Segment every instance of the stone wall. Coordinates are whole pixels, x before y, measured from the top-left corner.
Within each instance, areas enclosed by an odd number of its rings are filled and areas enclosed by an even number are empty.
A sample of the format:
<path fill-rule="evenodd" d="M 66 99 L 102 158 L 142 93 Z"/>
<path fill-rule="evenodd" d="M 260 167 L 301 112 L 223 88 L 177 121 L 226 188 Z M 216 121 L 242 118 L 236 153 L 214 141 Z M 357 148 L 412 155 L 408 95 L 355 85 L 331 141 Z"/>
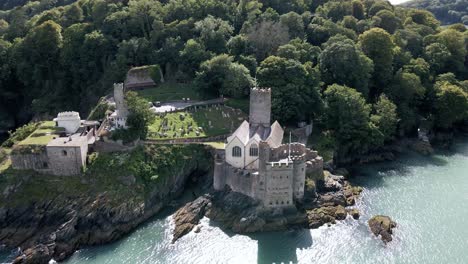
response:
<path fill-rule="evenodd" d="M 266 175 L 266 193 L 264 201 L 264 205 L 268 207 L 278 207 L 293 206 L 293 179 L 294 181 L 293 172 L 293 163 L 271 163 L 267 164 Z"/>
<path fill-rule="evenodd" d="M 79 175 L 82 171 L 82 167 L 86 166 L 86 158 L 88 145 L 86 144 L 82 146 L 69 146 L 65 147 L 55 146 L 47 146 L 47 154 L 49 161 L 51 172 L 55 175 L 62 175 L 66 176 L 75 175 Z"/>
<path fill-rule="evenodd" d="M 30 170 L 28 169 L 45 172 L 48 172 L 50 167 L 48 157 L 44 148 L 43 150 L 33 153 L 12 153 L 10 157 L 12 164 L 12 168 L 20 170 Z"/>
<path fill-rule="evenodd" d="M 139 67 L 130 69 L 127 73 L 126 79 L 125 82 L 125 87 L 129 89 L 140 89 L 154 86 L 156 85 L 154 81 L 152 80 L 150 72 L 150 66 L 146 66 L 144 67 Z"/>

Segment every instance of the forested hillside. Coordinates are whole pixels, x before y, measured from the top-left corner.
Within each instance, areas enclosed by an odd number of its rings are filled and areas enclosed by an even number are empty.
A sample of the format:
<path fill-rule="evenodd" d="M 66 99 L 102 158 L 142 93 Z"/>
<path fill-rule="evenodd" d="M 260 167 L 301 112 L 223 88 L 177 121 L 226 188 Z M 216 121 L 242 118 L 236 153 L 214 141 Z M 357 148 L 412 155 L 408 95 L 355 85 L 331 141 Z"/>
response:
<path fill-rule="evenodd" d="M 58 111 L 76 109 L 86 114 L 99 97 L 111 90 L 112 83 L 122 81 L 129 67 L 148 64 L 160 64 L 166 79 L 182 82 L 193 82 L 202 94 L 208 97 L 222 94 L 231 97 L 246 98 L 250 87 L 257 81 L 258 85 L 271 87 L 273 92 L 273 116 L 285 124 L 313 119 L 323 125 L 344 155 L 351 153 L 364 153 L 377 148 L 399 136 L 414 135 L 422 120 L 427 120 L 433 130 L 449 130 L 454 126 L 462 124 L 467 117 L 468 102 L 467 61 L 468 32 L 461 24 L 442 29 L 431 12 L 392 6 L 387 1 L 373 0 L 326 1 L 294 0 L 165 0 L 80 0 L 65 6 L 37 8 L 35 3 L 2 12 L 0 18 L 0 112 L 16 124 L 28 121 L 33 115 L 54 114 Z"/>
<path fill-rule="evenodd" d="M 426 9 L 435 14 L 436 18 L 440 20 L 444 24 L 465 23 L 463 24 L 468 25 L 468 0 L 413 0 L 403 4 L 403 6 L 414 8 L 422 9 Z"/>

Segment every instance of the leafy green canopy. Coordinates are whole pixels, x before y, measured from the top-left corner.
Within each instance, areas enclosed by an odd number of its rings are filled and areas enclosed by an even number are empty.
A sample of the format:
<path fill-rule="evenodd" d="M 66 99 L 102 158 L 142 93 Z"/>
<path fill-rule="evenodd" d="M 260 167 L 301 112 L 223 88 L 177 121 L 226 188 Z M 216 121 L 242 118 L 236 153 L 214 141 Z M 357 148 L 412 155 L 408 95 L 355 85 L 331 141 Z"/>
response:
<path fill-rule="evenodd" d="M 415 135 L 421 120 L 430 120 L 436 130 L 462 127 L 467 116 L 459 115 L 466 99 L 455 85 L 466 93 L 466 81 L 468 77 L 467 48 L 468 30 L 461 24 L 445 27 L 428 11 L 393 6 L 385 0 L 323 0 L 313 1 L 241 0 L 237 1 L 199 0 L 131 0 L 127 1 L 85 0 L 32 1 L 25 4 L 20 0 L 8 0 L 0 14 L 0 105 L 2 110 L 0 131 L 8 131 L 11 123 L 16 126 L 26 123 L 34 116 L 53 115 L 60 111 L 75 109 L 85 116 L 101 97 L 109 93 L 113 83 L 124 81 L 129 68 L 146 65 L 160 65 L 153 78 L 199 91 L 203 97 L 230 96 L 241 102 L 247 99 L 249 88 L 255 84 L 271 87 L 273 92 L 273 114 L 276 119 L 289 124 L 312 119 L 332 125 L 329 120 L 331 108 L 327 107 L 327 87 L 335 84 L 354 88 L 370 110 L 362 133 L 368 136 L 366 149 L 373 150 L 396 135 Z M 455 103 L 457 111 L 444 111 L 444 117 L 440 113 L 448 101 Z M 130 121 L 135 128 L 147 121 L 143 114 Z M 394 131 L 394 115 L 382 116 L 389 111 L 393 113 L 393 103 L 396 107 L 396 126 Z M 340 151 L 348 146 L 344 140 L 335 146 Z M 442 85 L 440 79 L 451 77 L 449 83 Z M 339 138 L 342 133 L 330 133 Z M 342 96 L 358 96 L 353 93 Z"/>

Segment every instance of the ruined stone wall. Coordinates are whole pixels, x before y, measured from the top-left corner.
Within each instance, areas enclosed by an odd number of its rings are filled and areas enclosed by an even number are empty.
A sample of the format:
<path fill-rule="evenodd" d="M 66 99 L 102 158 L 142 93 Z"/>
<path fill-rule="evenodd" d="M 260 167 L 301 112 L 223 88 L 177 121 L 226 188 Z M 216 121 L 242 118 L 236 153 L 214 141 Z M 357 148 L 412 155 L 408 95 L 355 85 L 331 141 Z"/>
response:
<path fill-rule="evenodd" d="M 125 87 L 129 89 L 137 89 L 151 87 L 156 85 L 152 78 L 151 79 L 150 67 L 139 67 L 137 68 L 133 68 L 128 71 L 127 74 L 125 82 Z"/>
<path fill-rule="evenodd" d="M 252 88 L 250 92 L 250 103 L 249 118 L 249 122 L 252 126 L 261 125 L 268 127 L 270 126 L 271 114 L 271 89 Z"/>
<path fill-rule="evenodd" d="M 72 146 L 65 147 L 51 146 L 47 147 L 47 154 L 51 170 L 54 175 L 62 175 L 66 176 L 73 175 L 79 175 L 86 163 L 87 144 L 80 147 Z"/>

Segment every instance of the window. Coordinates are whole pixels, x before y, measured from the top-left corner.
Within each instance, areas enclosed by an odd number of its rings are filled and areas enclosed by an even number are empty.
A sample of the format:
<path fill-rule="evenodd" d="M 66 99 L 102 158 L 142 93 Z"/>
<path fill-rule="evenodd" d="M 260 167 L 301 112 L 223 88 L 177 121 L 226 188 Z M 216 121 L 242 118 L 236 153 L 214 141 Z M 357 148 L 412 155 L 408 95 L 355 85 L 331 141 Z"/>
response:
<path fill-rule="evenodd" d="M 236 146 L 232 148 L 232 156 L 235 157 L 241 157 L 242 155 L 242 151 L 240 147 Z"/>
<path fill-rule="evenodd" d="M 257 144 L 256 145 L 255 143 L 251 145 L 250 150 L 250 156 L 256 157 L 257 155 L 258 157 L 259 151 Z"/>
<path fill-rule="evenodd" d="M 67 156 L 67 151 L 65 150 L 63 150 L 62 153 L 63 156 Z"/>

